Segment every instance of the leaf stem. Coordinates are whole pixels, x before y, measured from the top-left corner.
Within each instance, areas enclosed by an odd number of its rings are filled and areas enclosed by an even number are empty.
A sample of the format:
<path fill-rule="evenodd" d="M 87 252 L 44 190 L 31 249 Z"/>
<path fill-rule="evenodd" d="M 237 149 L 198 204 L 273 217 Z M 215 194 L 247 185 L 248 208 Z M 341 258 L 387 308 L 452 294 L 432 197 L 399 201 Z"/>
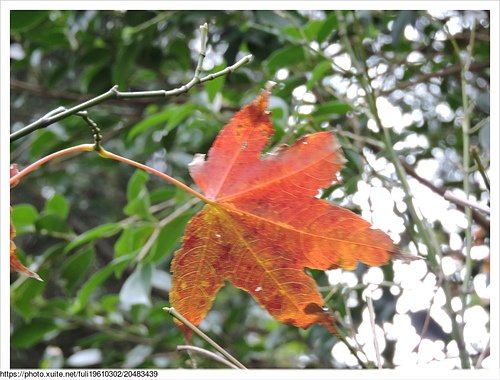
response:
<path fill-rule="evenodd" d="M 209 344 L 215 349 L 229 360 L 240 369 L 247 369 L 246 367 L 224 349 L 220 346 L 197 327 L 185 318 L 185 317 L 172 307 L 164 307 L 163 310 L 173 316 L 189 328 Z"/>
<path fill-rule="evenodd" d="M 19 181 L 23 177 L 39 167 L 43 164 L 57 157 L 62 156 L 66 154 L 78 151 L 94 151 L 94 144 L 83 144 L 64 149 L 48 155 L 40 159 L 28 166 L 24 169 L 15 175 L 10 178 L 10 184 L 11 186 Z"/>
<path fill-rule="evenodd" d="M 163 179 L 171 183 L 203 201 L 208 204 L 214 204 L 215 202 L 207 198 L 190 187 L 168 175 L 148 166 L 115 154 L 108 151 L 101 147 L 98 150 L 94 144 L 83 144 L 61 150 L 46 156 L 38 160 L 10 178 L 10 185 L 11 187 L 23 178 L 23 177 L 39 167 L 43 164 L 53 159 L 64 155 L 70 153 L 78 151 L 96 151 L 101 157 L 115 160 L 137 167 Z"/>
<path fill-rule="evenodd" d="M 148 166 L 135 161 L 110 152 L 105 150 L 106 149 L 101 148 L 97 153 L 104 158 L 112 159 L 118 161 L 134 166 L 146 171 L 167 181 L 182 189 L 206 203 L 209 204 L 214 204 L 215 202 L 207 198 L 193 189 L 181 182 L 166 174 L 159 171 Z"/>

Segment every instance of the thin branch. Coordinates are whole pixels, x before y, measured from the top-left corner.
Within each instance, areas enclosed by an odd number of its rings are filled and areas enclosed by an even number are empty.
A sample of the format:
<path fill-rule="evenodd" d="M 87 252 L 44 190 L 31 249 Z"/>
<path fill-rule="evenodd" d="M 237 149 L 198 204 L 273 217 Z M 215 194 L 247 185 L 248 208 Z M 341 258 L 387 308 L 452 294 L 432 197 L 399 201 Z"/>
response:
<path fill-rule="evenodd" d="M 419 335 L 420 339 L 419 343 L 416 348 L 417 352 L 419 351 L 423 340 L 423 337 L 426 333 L 430 322 L 431 316 L 430 314 L 437 297 L 437 291 L 442 287 L 445 276 L 441 273 L 438 278 L 436 284 L 436 285 L 429 307 L 427 311 L 425 320 Z"/>
<path fill-rule="evenodd" d="M 238 367 L 223 357 L 208 350 L 198 347 L 190 345 L 181 345 L 177 346 L 177 351 L 181 351 L 183 350 L 195 352 L 205 356 L 221 363 L 233 369 L 239 369 Z"/>
<path fill-rule="evenodd" d="M 420 183 L 439 195 L 446 199 L 457 207 L 458 210 L 464 212 L 465 208 L 471 206 L 471 210 L 473 219 L 477 224 L 488 230 L 490 229 L 490 223 L 489 219 L 475 209 L 478 204 L 465 204 L 462 199 L 455 197 L 450 197 L 446 198 L 445 195 L 448 191 L 448 189 L 439 187 L 435 185 L 429 180 L 418 175 L 413 167 L 398 157 L 399 161 L 405 170 L 407 174 L 415 179 Z M 351 132 L 345 131 L 338 127 L 334 131 L 339 135 L 344 136 L 369 147 L 376 153 L 380 153 L 384 148 L 384 144 L 369 138 L 360 136 Z M 478 209 L 483 208 L 480 205 Z"/>
<path fill-rule="evenodd" d="M 346 345 L 350 352 L 356 359 L 362 368 L 367 369 L 373 368 L 371 364 L 367 363 L 366 363 L 359 357 L 358 353 L 354 347 L 347 341 L 346 336 L 342 335 L 337 324 L 336 328 L 337 332 L 335 335 L 340 341 Z M 366 354 L 361 350 L 363 349 L 359 348 L 361 352 L 366 358 Z M 359 345 L 355 338 L 353 338 L 355 342 Z M 338 320 L 341 324 L 340 320 Z M 347 307 L 346 310 L 348 309 Z"/>
<path fill-rule="evenodd" d="M 488 116 L 486 117 L 477 123 L 477 124 L 470 128 L 469 133 L 470 134 L 472 135 L 490 122 L 490 116 Z"/>
<path fill-rule="evenodd" d="M 460 75 L 461 69 L 461 65 L 454 65 L 456 66 L 447 67 L 443 69 L 433 72 L 424 74 L 414 79 L 407 81 L 398 83 L 397 85 L 392 88 L 388 90 L 380 91 L 380 95 L 388 95 L 396 90 L 400 90 L 417 85 L 418 84 L 426 82 L 431 78 L 449 76 L 456 75 Z M 489 62 L 478 62 L 470 65 L 469 71 L 473 72 L 480 71 L 491 66 Z"/>
<path fill-rule="evenodd" d="M 175 317 L 177 319 L 194 332 L 201 338 L 209 344 L 215 349 L 229 360 L 240 369 L 247 369 L 246 367 L 224 349 L 209 337 L 202 331 L 197 327 L 185 318 L 185 317 L 172 307 L 164 307 L 163 310 Z"/>
<path fill-rule="evenodd" d="M 490 190 L 490 182 L 484 166 L 479 156 L 479 151 L 477 146 L 471 144 L 470 148 L 470 152 L 473 158 L 477 165 L 479 172 L 482 177 L 485 184 L 489 192 Z"/>
<path fill-rule="evenodd" d="M 488 336 L 488 340 L 484 348 L 478 358 L 476 363 L 475 368 L 478 369 L 482 367 L 482 362 L 486 356 L 490 351 L 489 348 L 491 339 Z"/>
<path fill-rule="evenodd" d="M 218 72 L 210 74 L 204 77 L 200 78 L 202 66 L 206 50 L 208 27 L 206 23 L 200 27 L 201 35 L 201 45 L 199 59 L 192 79 L 186 84 L 180 87 L 170 90 L 136 91 L 138 92 L 123 92 L 119 91 L 116 85 L 106 92 L 96 97 L 51 116 L 46 115 L 41 118 L 10 135 L 10 141 L 12 142 L 31 133 L 36 130 L 45 128 L 71 115 L 95 106 L 111 99 L 127 99 L 142 98 L 167 97 L 179 95 L 188 91 L 194 86 L 233 72 L 253 59 L 253 55 L 247 55 L 234 64 Z"/>
<path fill-rule="evenodd" d="M 430 189 L 434 192 L 444 197 L 448 190 L 443 188 L 438 187 L 428 180 L 418 175 L 415 171 L 410 165 L 403 161 L 400 161 L 409 175 L 414 178 L 419 182 L 424 185 Z M 481 226 L 486 229 L 490 229 L 490 221 L 475 209 L 471 209 L 472 215 L 475 222 Z M 465 208 L 463 204 L 459 203 L 456 198 L 451 198 L 447 200 L 455 204 L 460 211 L 464 212 Z"/>
<path fill-rule="evenodd" d="M 44 87 L 39 84 L 35 84 L 12 78 L 10 81 L 10 89 L 12 93 L 24 94 L 28 93 L 48 99 L 53 99 L 59 101 L 64 100 L 76 102 L 83 102 L 88 100 L 88 94 L 67 91 L 55 89 L 51 89 Z M 120 99 L 109 99 L 109 103 L 116 105 L 114 106 L 128 107 L 132 106 L 141 109 L 153 102 L 146 98 L 137 98 L 135 99 L 130 99 L 125 103 Z"/>
<path fill-rule="evenodd" d="M 371 296 L 366 296 L 366 300 L 369 313 L 369 317 L 371 326 L 373 333 L 373 342 L 377 361 L 377 365 L 378 369 L 382 369 L 382 364 L 381 360 L 380 351 L 377 338 L 376 336 L 375 319 L 375 313 Z"/>
<path fill-rule="evenodd" d="M 471 33 L 470 40 L 467 46 L 465 58 L 462 60 L 461 52 L 456 41 L 445 25 L 444 29 L 449 38 L 461 67 L 461 87 L 462 105 L 464 113 L 462 120 L 463 150 L 463 159 L 462 164 L 464 169 L 463 184 L 463 190 L 467 199 L 469 198 L 470 190 L 469 174 L 470 164 L 470 132 L 469 97 L 467 93 L 467 83 L 466 74 L 471 65 L 475 39 L 475 24 L 474 21 L 471 27 Z M 472 272 L 472 260 L 471 256 L 472 242 L 472 216 L 471 209 L 467 208 L 466 211 L 467 227 L 465 229 L 465 271 L 461 291 L 462 310 L 461 311 L 463 321 L 464 315 L 468 305 L 467 298 L 470 292 L 470 279 Z M 470 369 L 470 359 L 466 351 L 459 346 L 460 357 L 463 368 Z"/>
<path fill-rule="evenodd" d="M 163 179 L 169 182 L 182 189 L 206 203 L 209 204 L 214 204 L 215 202 L 207 198 L 193 189 L 183 183 L 164 173 L 152 168 L 148 166 L 135 161 L 107 151 L 102 148 L 96 152 L 103 158 L 113 159 L 139 168 Z"/>

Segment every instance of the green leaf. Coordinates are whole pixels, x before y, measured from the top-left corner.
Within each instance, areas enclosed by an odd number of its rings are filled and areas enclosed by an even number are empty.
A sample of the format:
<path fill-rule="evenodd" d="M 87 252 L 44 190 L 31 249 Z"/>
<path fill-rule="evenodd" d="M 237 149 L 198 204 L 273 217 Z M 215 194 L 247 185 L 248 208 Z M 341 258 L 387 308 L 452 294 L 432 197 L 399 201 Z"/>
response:
<path fill-rule="evenodd" d="M 127 199 L 129 202 L 140 196 L 141 193 L 145 187 L 145 185 L 149 180 L 149 174 L 142 170 L 137 169 L 132 176 L 129 181 L 127 187 Z"/>
<path fill-rule="evenodd" d="M 150 296 L 151 288 L 152 270 L 153 268 L 151 264 L 139 264 L 132 274 L 127 279 L 124 283 L 120 291 L 119 296 L 121 306 L 126 310 L 130 310 L 133 305 L 143 305 L 147 307 L 151 307 L 151 301 Z"/>
<path fill-rule="evenodd" d="M 150 218 L 151 214 L 149 210 L 150 204 L 150 200 L 148 191 L 145 188 L 139 197 L 132 200 L 125 206 L 123 210 L 126 215 L 131 216 L 136 215 L 145 218 Z"/>
<path fill-rule="evenodd" d="M 150 262 L 158 262 L 173 251 L 178 245 L 186 226 L 195 211 L 187 212 L 173 220 L 162 228 L 155 243 L 152 248 L 147 257 Z"/>
<path fill-rule="evenodd" d="M 293 21 L 290 20 L 276 12 L 272 12 L 264 10 L 255 10 L 255 16 L 259 23 L 260 23 L 280 29 L 286 28 L 288 26 L 293 24 Z M 295 19 L 294 21 L 299 22 L 298 18 L 294 17 L 290 17 Z"/>
<path fill-rule="evenodd" d="M 355 151 L 351 149 L 345 148 L 344 147 L 343 151 L 349 163 L 349 165 L 355 166 L 358 171 L 358 173 L 362 174 L 364 170 L 363 160 L 359 154 Z"/>
<path fill-rule="evenodd" d="M 82 279 L 86 276 L 88 271 L 91 267 L 94 260 L 95 252 L 93 248 L 89 246 L 89 248 L 82 250 L 79 252 L 74 254 L 68 259 L 64 263 L 61 272 L 61 278 L 65 281 L 65 285 L 68 292 L 72 292 Z"/>
<path fill-rule="evenodd" d="M 69 44 L 68 38 L 65 32 L 65 26 L 54 26 L 50 28 L 38 28 L 30 30 L 27 34 L 26 32 L 25 35 L 29 35 L 30 39 L 38 44 L 42 45 L 47 52 L 52 51 L 58 49 L 70 49 Z"/>
<path fill-rule="evenodd" d="M 128 202 L 124 209 L 124 213 L 129 216 L 136 215 L 146 218 L 150 218 L 151 214 L 149 210 L 150 204 L 150 197 L 146 185 L 149 179 L 149 174 L 141 170 L 136 170 L 134 174 L 129 181 L 127 188 L 127 196 Z"/>
<path fill-rule="evenodd" d="M 34 305 L 34 300 L 42 294 L 48 282 L 34 281 L 24 281 L 18 286 L 11 289 L 10 303 L 13 310 L 22 316 L 25 321 L 29 321 L 38 314 L 38 310 Z"/>
<path fill-rule="evenodd" d="M 150 194 L 151 203 L 156 204 L 165 201 L 174 197 L 176 192 L 176 187 L 170 186 L 168 187 L 162 187 L 152 190 Z"/>
<path fill-rule="evenodd" d="M 67 218 L 69 211 L 69 203 L 64 196 L 58 194 L 54 194 L 54 196 L 47 201 L 44 209 L 46 214 L 51 214 L 58 215 L 63 221 Z"/>
<path fill-rule="evenodd" d="M 19 236 L 23 234 L 36 231 L 35 230 L 34 222 L 38 219 L 39 215 L 37 210 L 32 205 L 26 204 L 20 204 L 12 207 L 12 221 L 16 230 L 16 235 Z"/>
<path fill-rule="evenodd" d="M 207 93 L 210 102 L 214 102 L 216 95 L 221 92 L 222 87 L 223 88 L 225 81 L 226 76 L 224 74 L 223 76 L 207 82 L 205 84 L 205 89 Z M 227 66 L 224 61 L 223 63 L 219 65 L 214 67 L 211 71 L 211 73 L 214 73 L 223 69 Z"/>
<path fill-rule="evenodd" d="M 410 24 L 414 25 L 415 22 L 418 15 L 418 11 L 414 10 L 403 10 L 398 13 L 395 21 L 394 21 L 391 34 L 392 38 L 392 42 L 393 46 L 397 46 L 401 38 L 404 34 L 404 30 L 406 26 Z"/>
<path fill-rule="evenodd" d="M 115 244 L 115 257 L 119 257 L 125 255 L 136 255 L 140 250 L 143 246 L 153 231 L 155 229 L 151 223 L 139 225 L 137 224 L 127 226 L 123 231 L 119 238 Z"/>
<path fill-rule="evenodd" d="M 10 338 L 10 342 L 11 346 L 21 348 L 26 348 L 30 347 L 44 339 L 47 334 L 59 329 L 58 325 L 55 323 L 53 319 L 41 318 L 37 318 L 26 324 L 19 325 L 16 330 L 15 329 Z"/>
<path fill-rule="evenodd" d="M 176 127 L 192 114 L 196 107 L 194 103 L 189 102 L 181 105 L 175 105 L 171 106 L 171 110 L 172 114 L 171 118 L 170 118 L 166 127 L 166 132 L 170 131 Z"/>
<path fill-rule="evenodd" d="M 316 39 L 319 44 L 320 42 L 320 44 L 327 39 L 334 29 L 335 30 L 338 26 L 338 24 L 335 12 L 332 11 L 324 21 L 317 33 Z"/>
<path fill-rule="evenodd" d="M 291 41 L 295 41 L 299 42 L 299 41 L 303 40 L 303 37 L 300 31 L 300 30 L 293 26 L 289 26 L 284 28 L 280 31 L 285 35 L 289 37 L 288 38 L 287 40 Z"/>
<path fill-rule="evenodd" d="M 278 50 L 271 54 L 265 63 L 265 67 L 266 66 L 270 72 L 274 72 L 281 68 L 286 67 L 290 67 L 297 63 L 303 62 L 305 59 L 304 49 L 300 46 L 287 46 L 283 48 Z"/>
<path fill-rule="evenodd" d="M 312 70 L 310 79 L 307 81 L 306 86 L 308 90 L 312 89 L 313 87 L 317 85 L 319 81 L 327 75 L 327 74 L 332 72 L 332 65 L 330 61 L 324 60 L 317 64 L 313 70 Z"/>
<path fill-rule="evenodd" d="M 123 270 L 129 262 L 133 257 L 133 255 L 128 255 L 115 258 L 114 260 L 102 269 L 95 273 L 85 284 L 80 290 L 72 306 L 71 305 L 70 313 L 77 313 L 85 307 L 88 303 L 90 297 L 96 289 L 98 287 L 105 281 L 107 280 L 109 276 L 119 269 Z"/>
<path fill-rule="evenodd" d="M 325 103 L 319 104 L 316 110 L 312 114 L 314 118 L 317 122 L 325 121 L 331 119 L 333 115 L 341 115 L 346 113 L 352 110 L 352 108 L 350 104 L 337 101 L 331 101 Z"/>
<path fill-rule="evenodd" d="M 312 41 L 316 39 L 317 35 L 323 24 L 323 20 L 311 20 L 305 25 L 304 29 L 304 33 L 306 34 L 308 41 Z"/>
<path fill-rule="evenodd" d="M 170 53 L 174 57 L 174 61 L 184 70 L 190 69 L 192 64 L 190 57 L 191 57 L 191 51 L 187 43 L 188 41 L 184 39 L 180 38 L 176 38 L 172 43 L 168 44 L 169 55 Z"/>
<path fill-rule="evenodd" d="M 99 238 L 110 237 L 114 235 L 119 232 L 122 228 L 120 224 L 116 223 L 111 223 L 107 224 L 103 224 L 85 232 L 78 236 L 68 244 L 67 244 L 63 251 L 66 253 L 86 243 Z"/>
<path fill-rule="evenodd" d="M 39 159 L 40 157 L 44 155 L 57 144 L 60 139 L 53 131 L 46 129 L 36 131 L 33 135 L 33 139 L 29 147 L 29 151 L 30 159 L 33 160 Z"/>
<path fill-rule="evenodd" d="M 59 233 L 68 234 L 72 232 L 72 231 L 68 224 L 58 215 L 50 213 L 48 214 L 42 213 L 38 219 L 35 223 L 36 228 L 38 231 L 42 231 Z"/>
<path fill-rule="evenodd" d="M 24 32 L 35 27 L 48 17 L 48 11 L 36 10 L 32 10 L 28 11 L 24 10 L 17 10 L 11 11 L 10 18 L 10 27 L 11 31 L 16 32 Z"/>
<path fill-rule="evenodd" d="M 140 45 L 136 44 L 130 45 L 126 45 L 122 42 L 119 46 L 115 62 L 112 69 L 112 80 L 114 84 L 118 85 L 118 88 L 123 89 L 127 89 L 129 85 L 129 78 L 133 69 L 136 58 L 140 48 Z"/>
<path fill-rule="evenodd" d="M 182 105 L 171 105 L 167 107 L 162 111 L 154 114 L 144 119 L 132 127 L 125 140 L 130 143 L 135 137 L 152 128 L 155 130 L 163 127 L 165 134 L 174 128 L 192 114 L 192 113 L 195 108 L 195 104 L 189 102 Z"/>

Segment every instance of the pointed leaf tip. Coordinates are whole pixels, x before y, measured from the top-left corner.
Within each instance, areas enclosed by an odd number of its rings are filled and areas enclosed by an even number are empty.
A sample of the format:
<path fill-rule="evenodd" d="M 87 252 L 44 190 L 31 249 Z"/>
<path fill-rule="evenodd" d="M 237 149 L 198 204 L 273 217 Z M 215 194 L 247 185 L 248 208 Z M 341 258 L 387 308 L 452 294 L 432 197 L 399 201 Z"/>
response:
<path fill-rule="evenodd" d="M 260 111 L 265 112 L 267 109 L 269 103 L 269 99 L 270 93 L 267 89 L 263 90 L 253 103 Z"/>

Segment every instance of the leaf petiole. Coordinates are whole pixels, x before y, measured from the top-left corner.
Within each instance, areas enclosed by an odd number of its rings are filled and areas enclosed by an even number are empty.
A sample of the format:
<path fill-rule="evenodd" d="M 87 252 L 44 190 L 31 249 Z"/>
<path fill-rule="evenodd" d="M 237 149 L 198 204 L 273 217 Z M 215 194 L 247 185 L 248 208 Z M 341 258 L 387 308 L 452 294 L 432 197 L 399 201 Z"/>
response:
<path fill-rule="evenodd" d="M 53 159 L 69 153 L 80 151 L 96 151 L 101 157 L 118 161 L 137 167 L 161 178 L 184 190 L 208 204 L 214 204 L 215 202 L 207 198 L 193 189 L 181 182 L 168 175 L 148 166 L 105 150 L 102 146 L 93 144 L 83 144 L 64 149 L 48 155 L 33 163 L 15 175 L 10 178 L 10 187 L 14 185 L 22 178 L 45 163 Z"/>
<path fill-rule="evenodd" d="M 28 166 L 24 169 L 15 175 L 10 178 L 10 187 L 16 184 L 22 178 L 26 175 L 33 171 L 45 163 L 53 159 L 64 155 L 70 153 L 78 151 L 94 151 L 94 144 L 82 144 L 64 149 L 48 155 L 40 159 Z"/>
<path fill-rule="evenodd" d="M 115 160 L 137 167 L 161 178 L 171 183 L 198 198 L 204 202 L 208 204 L 214 204 L 215 202 L 207 198 L 193 189 L 181 182 L 166 174 L 159 171 L 148 166 L 124 157 L 115 154 L 108 151 L 101 147 L 100 149 L 95 151 L 102 157 Z"/>

